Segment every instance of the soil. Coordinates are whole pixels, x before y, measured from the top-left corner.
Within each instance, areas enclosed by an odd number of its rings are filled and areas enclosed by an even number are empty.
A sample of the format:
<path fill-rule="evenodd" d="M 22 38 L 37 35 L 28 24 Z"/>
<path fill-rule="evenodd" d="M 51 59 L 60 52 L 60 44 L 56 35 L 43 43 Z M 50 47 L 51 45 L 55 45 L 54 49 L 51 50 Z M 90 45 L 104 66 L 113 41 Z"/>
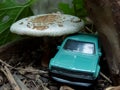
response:
<path fill-rule="evenodd" d="M 10 81 L 7 77 L 4 72 L 6 69 L 5 70 L 5 65 L 6 66 L 12 75 L 16 82 L 17 82 L 18 86 L 24 88 L 21 90 L 103 90 L 107 87 L 111 85 L 111 84 L 104 76 L 100 75 L 99 74 L 99 78 L 97 79 L 95 84 L 92 85 L 94 86 L 89 87 L 85 88 L 87 87 L 76 86 L 60 83 L 53 80 L 50 78 L 48 67 L 47 67 L 41 63 L 42 61 L 46 63 L 47 62 L 46 66 L 48 63 L 49 65 L 49 60 L 54 56 L 57 51 L 56 47 L 58 46 L 56 45 L 60 45 L 61 41 L 65 38 L 63 37 L 58 37 L 54 38 L 50 37 L 36 38 L 30 37 L 32 38 L 21 39 L 23 40 L 13 42 L 11 43 L 0 47 L 0 60 L 3 62 L 0 62 L 1 66 L 0 67 L 1 71 L 0 72 L 0 90 L 14 90 L 14 85 L 11 85 Z M 107 65 L 105 57 L 103 56 L 100 61 L 101 71 L 104 75 L 110 79 Z M 45 54 L 48 52 L 50 54 Z M 44 40 L 46 40 L 45 44 L 44 41 Z"/>

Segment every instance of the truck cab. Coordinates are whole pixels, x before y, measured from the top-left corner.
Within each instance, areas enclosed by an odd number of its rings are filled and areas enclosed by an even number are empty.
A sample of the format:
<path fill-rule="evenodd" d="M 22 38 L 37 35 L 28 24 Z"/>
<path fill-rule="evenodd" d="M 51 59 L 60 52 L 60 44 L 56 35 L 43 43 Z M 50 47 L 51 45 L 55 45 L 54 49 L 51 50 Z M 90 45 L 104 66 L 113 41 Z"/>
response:
<path fill-rule="evenodd" d="M 85 34 L 77 34 L 75 35 L 69 36 L 62 42 L 61 46 L 58 46 L 58 51 L 52 59 L 50 60 L 49 67 L 50 74 L 53 79 L 59 82 L 61 82 L 76 85 L 84 86 L 88 86 L 92 85 L 94 81 L 95 81 L 99 74 L 100 70 L 99 60 L 101 55 L 101 50 L 99 44 L 97 35 Z"/>

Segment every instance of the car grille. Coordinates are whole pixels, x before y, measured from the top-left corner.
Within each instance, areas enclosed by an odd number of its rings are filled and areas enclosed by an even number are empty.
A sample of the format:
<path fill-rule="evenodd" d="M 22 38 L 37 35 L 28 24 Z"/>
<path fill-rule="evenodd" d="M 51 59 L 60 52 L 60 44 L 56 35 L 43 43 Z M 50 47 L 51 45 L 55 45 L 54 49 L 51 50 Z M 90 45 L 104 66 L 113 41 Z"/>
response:
<path fill-rule="evenodd" d="M 59 74 L 70 77 L 78 78 L 81 79 L 79 78 L 84 79 L 86 79 L 93 80 L 93 76 L 92 78 L 93 74 L 93 73 L 88 72 L 78 71 L 70 70 L 58 67 L 53 67 L 52 65 L 51 69 L 52 73 Z"/>

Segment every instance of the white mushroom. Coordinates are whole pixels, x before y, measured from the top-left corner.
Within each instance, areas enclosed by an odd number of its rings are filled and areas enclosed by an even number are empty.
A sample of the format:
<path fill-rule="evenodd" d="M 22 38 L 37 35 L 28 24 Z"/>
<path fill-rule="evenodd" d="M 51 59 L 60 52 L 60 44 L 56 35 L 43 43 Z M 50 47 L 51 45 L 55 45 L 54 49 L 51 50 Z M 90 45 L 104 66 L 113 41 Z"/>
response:
<path fill-rule="evenodd" d="M 84 22 L 77 17 L 75 16 L 63 14 L 59 14 L 56 13 L 52 14 L 45 14 L 34 16 L 29 17 L 25 18 L 22 19 L 14 23 L 13 24 L 10 29 L 11 32 L 22 35 L 34 36 L 38 37 L 43 36 L 60 36 L 62 35 L 75 33 L 79 31 L 79 30 L 83 28 L 84 24 Z"/>
<path fill-rule="evenodd" d="M 60 36 L 68 34 L 72 34 L 77 32 L 83 28 L 84 26 L 84 22 L 77 17 L 71 15 L 61 14 L 55 13 L 53 14 L 45 14 L 24 18 L 14 23 L 13 24 L 10 29 L 11 32 L 21 35 L 36 36 L 36 37 L 47 36 Z M 43 44 L 44 44 L 46 45 L 43 47 L 47 48 L 43 56 L 45 56 L 43 60 L 41 62 L 43 66 L 47 66 L 46 61 L 47 63 L 49 59 L 47 58 L 49 54 L 50 53 L 48 44 L 46 44 L 44 43 L 47 43 L 45 37 L 44 40 Z M 49 40 L 48 38 L 47 40 Z M 47 52 L 47 56 L 46 54 Z M 44 63 L 43 61 L 44 59 Z"/>

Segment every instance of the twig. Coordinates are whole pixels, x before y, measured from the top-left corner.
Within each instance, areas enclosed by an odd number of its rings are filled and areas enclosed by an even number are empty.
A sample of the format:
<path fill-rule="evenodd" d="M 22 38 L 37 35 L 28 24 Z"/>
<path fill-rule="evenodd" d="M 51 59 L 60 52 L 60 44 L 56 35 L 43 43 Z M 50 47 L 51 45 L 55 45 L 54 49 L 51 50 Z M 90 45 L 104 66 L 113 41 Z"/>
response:
<path fill-rule="evenodd" d="M 106 76 L 101 72 L 100 71 L 100 75 L 104 78 L 110 83 L 112 83 L 112 81 Z"/>
<path fill-rule="evenodd" d="M 22 90 L 20 88 L 14 79 L 14 78 L 11 73 L 9 69 L 8 70 L 7 66 L 3 66 L 5 67 L 1 67 L 1 71 L 4 73 L 11 85 L 14 90 Z"/>
<path fill-rule="evenodd" d="M 92 33 L 94 32 L 86 26 L 85 28 L 87 28 L 85 29 Z"/>
<path fill-rule="evenodd" d="M 15 79 L 19 86 L 20 86 L 21 90 L 29 90 L 23 83 L 17 76 L 15 73 L 14 75 L 13 75 Z"/>
<path fill-rule="evenodd" d="M 49 90 L 46 86 L 45 87 L 42 81 L 43 80 L 38 79 L 37 81 L 40 83 L 43 89 L 44 90 Z"/>
<path fill-rule="evenodd" d="M 18 70 L 25 72 L 30 72 L 34 74 L 38 73 L 41 74 L 47 74 L 49 72 L 46 71 L 35 69 L 31 67 L 29 67 L 24 69 L 22 68 L 15 68 Z"/>
<path fill-rule="evenodd" d="M 2 60 L 0 58 L 0 63 L 4 64 L 6 66 L 11 68 L 15 68 L 13 67 Z"/>
<path fill-rule="evenodd" d="M 0 63 L 1 63 L 6 66 L 12 69 L 19 70 L 17 71 L 30 72 L 35 73 L 46 74 L 49 72 L 41 70 L 33 69 L 26 69 L 20 68 L 16 68 L 8 64 L 2 60 L 0 58 Z"/>

